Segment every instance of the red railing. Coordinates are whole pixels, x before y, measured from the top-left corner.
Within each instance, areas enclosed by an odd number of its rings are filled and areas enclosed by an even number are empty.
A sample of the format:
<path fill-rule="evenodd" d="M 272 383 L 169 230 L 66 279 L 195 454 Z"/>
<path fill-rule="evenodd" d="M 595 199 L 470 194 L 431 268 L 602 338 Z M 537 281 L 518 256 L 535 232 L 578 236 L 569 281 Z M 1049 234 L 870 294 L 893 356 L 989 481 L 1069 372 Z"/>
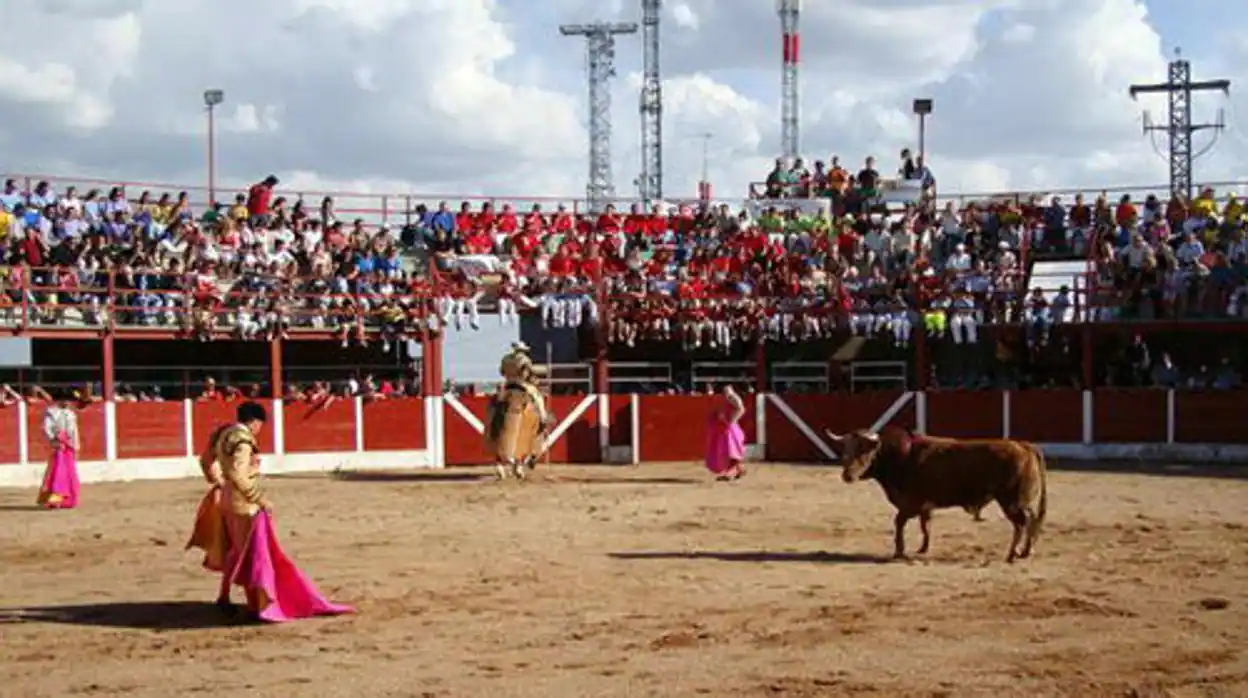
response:
<path fill-rule="evenodd" d="M 496 211 L 509 204 L 521 215 L 535 205 L 540 205 L 548 214 L 563 204 L 571 213 L 587 213 L 590 209 L 585 198 L 549 196 L 422 193 L 390 193 L 304 189 L 279 186 L 273 198 L 282 197 L 291 205 L 301 200 L 311 216 L 319 216 L 322 199 L 333 198 L 336 219 L 346 221 L 357 218 L 372 226 L 383 224 L 404 225 L 415 221 L 417 206 L 423 204 L 433 209 L 441 202 L 447 202 L 454 213 L 464 201 L 478 211 L 486 203 L 492 204 Z M 45 181 L 52 191 L 61 196 L 69 186 L 74 188 L 80 198 L 92 190 L 98 190 L 103 198 L 111 188 L 120 188 L 130 203 L 135 206 L 146 191 L 152 204 L 164 193 L 185 193 L 193 211 L 203 211 L 210 206 L 208 186 L 140 181 L 126 181 L 102 178 L 20 173 L 0 174 L 0 179 L 13 180 L 22 192 L 32 192 L 37 184 Z M 214 188 L 218 204 L 230 205 L 238 195 L 247 195 L 247 186 L 219 185 Z M 620 197 L 611 201 L 620 209 L 625 209 L 635 203 L 642 203 L 637 199 Z M 668 204 L 697 204 L 696 197 L 665 199 Z"/>
<path fill-rule="evenodd" d="M 173 280 L 174 291 L 161 288 L 138 289 L 119 283 L 120 272 L 103 272 L 104 286 L 47 282 L 67 273 L 76 281 L 76 271 L 61 268 L 19 267 L 15 278 L 0 279 L 0 327 L 9 326 L 16 330 L 97 329 L 172 329 L 215 333 L 238 330 L 242 316 L 261 324 L 264 319 L 288 331 L 332 331 L 361 333 L 391 325 L 406 326 L 414 330 L 422 327 L 438 290 L 436 283 L 419 282 L 391 295 L 328 292 L 308 289 L 309 282 L 320 282 L 328 287 L 332 280 L 307 277 L 293 279 L 300 290 L 283 290 L 279 293 L 228 289 L 197 288 L 188 280 L 191 275 L 152 271 L 137 274 L 154 279 Z"/>

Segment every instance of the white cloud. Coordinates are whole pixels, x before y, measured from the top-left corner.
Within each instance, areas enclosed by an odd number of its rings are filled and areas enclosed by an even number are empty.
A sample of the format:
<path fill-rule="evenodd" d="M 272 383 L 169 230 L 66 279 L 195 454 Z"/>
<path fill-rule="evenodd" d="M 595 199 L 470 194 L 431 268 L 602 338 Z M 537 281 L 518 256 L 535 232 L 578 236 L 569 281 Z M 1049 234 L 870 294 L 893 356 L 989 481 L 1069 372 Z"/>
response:
<path fill-rule="evenodd" d="M 696 31 L 700 25 L 700 18 L 691 6 L 684 2 L 678 2 L 671 6 L 671 15 L 677 26 L 681 28 Z"/>
<path fill-rule="evenodd" d="M 584 44 L 557 36 L 560 21 L 639 20 L 639 2 L 557 0 L 539 5 L 518 0 L 195 0 L 159 3 L 136 0 L 13 0 L 5 5 L 10 30 L 0 48 L 0 144 L 4 169 L 99 174 L 127 179 L 202 179 L 204 119 L 200 92 L 207 86 L 226 90 L 227 101 L 218 112 L 223 175 L 240 182 L 277 170 L 293 188 L 349 188 L 394 193 L 578 197 L 585 187 Z M 850 166 L 873 154 L 890 170 L 899 149 L 916 144 L 911 99 L 929 95 L 937 104 L 928 129 L 928 152 L 943 189 L 1060 188 L 1165 181 L 1166 167 L 1139 131 L 1140 109 L 1165 117 L 1161 101 L 1131 102 L 1125 89 L 1130 82 L 1163 80 L 1168 55 L 1142 1 L 1133 0 L 845 0 L 835 3 L 807 3 L 803 16 L 803 148 L 813 160 L 837 155 Z M 739 194 L 765 173 L 779 146 L 779 24 L 773 3 L 732 0 L 671 0 L 664 8 L 665 171 L 668 196 L 692 196 L 703 165 L 700 132 L 714 133 L 709 160 L 717 195 Z M 639 167 L 637 93 L 642 48 L 639 37 L 626 37 L 616 47 L 620 78 L 613 89 L 617 186 L 627 196 Z M 1237 94 L 1229 104 L 1213 97 L 1197 103 L 1198 119 L 1225 105 L 1230 127 L 1219 149 L 1196 165 L 1201 181 L 1237 175 L 1248 152 L 1248 101 Z M 1248 47 L 1240 32 L 1230 31 L 1216 61 L 1194 56 L 1197 75 L 1248 79 Z"/>

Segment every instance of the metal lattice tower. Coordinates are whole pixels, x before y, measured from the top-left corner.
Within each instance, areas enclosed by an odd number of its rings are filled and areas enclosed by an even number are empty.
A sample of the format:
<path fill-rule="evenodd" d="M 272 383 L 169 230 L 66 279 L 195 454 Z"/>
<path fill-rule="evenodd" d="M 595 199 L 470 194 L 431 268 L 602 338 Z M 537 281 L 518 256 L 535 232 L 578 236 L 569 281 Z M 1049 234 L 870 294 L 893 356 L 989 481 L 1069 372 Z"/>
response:
<path fill-rule="evenodd" d="M 777 11 L 780 18 L 782 33 L 781 110 L 781 136 L 783 156 L 791 160 L 800 156 L 800 98 L 799 75 L 800 37 L 799 31 L 800 0 L 777 0 Z"/>
<path fill-rule="evenodd" d="M 615 36 L 638 33 L 637 23 L 593 23 L 561 25 L 559 29 L 563 36 L 584 36 L 586 43 L 588 70 L 589 145 L 589 170 L 586 194 L 591 211 L 599 211 L 614 198 L 615 193 L 611 146 L 612 132 L 610 82 L 615 75 Z"/>
<path fill-rule="evenodd" d="M 641 149 L 642 167 L 639 181 L 641 198 L 648 203 L 663 197 L 662 120 L 662 90 L 660 68 L 660 18 L 661 0 L 642 0 L 643 80 L 640 96 Z"/>
<path fill-rule="evenodd" d="M 1193 155 L 1192 137 L 1195 132 L 1211 129 L 1221 131 L 1224 127 L 1221 110 L 1216 123 L 1192 124 L 1192 92 L 1217 90 L 1229 95 L 1230 81 L 1224 79 L 1195 82 L 1191 81 L 1191 69 L 1190 62 L 1182 58 L 1180 50 L 1176 49 L 1175 59 L 1168 64 L 1168 79 L 1166 83 L 1130 85 L 1129 92 L 1133 99 L 1144 93 L 1167 93 L 1169 102 L 1169 120 L 1167 124 L 1153 125 L 1146 111 L 1144 115 L 1144 133 L 1159 131 L 1167 133 L 1169 140 L 1169 161 L 1171 194 L 1192 198 L 1192 185 L 1193 159 L 1207 151 Z"/>

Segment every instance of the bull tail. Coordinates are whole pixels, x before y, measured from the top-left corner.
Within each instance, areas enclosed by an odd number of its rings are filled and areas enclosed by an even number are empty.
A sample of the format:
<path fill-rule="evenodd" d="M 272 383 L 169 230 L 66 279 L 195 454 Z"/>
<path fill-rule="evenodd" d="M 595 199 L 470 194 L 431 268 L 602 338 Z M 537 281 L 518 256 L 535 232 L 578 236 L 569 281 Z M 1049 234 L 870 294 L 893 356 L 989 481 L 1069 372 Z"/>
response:
<path fill-rule="evenodd" d="M 1039 498 L 1036 504 L 1035 514 L 1030 524 L 1029 537 L 1034 541 L 1040 533 L 1047 513 L 1047 469 L 1046 460 L 1041 450 L 1033 446 L 1033 455 L 1040 487 Z"/>

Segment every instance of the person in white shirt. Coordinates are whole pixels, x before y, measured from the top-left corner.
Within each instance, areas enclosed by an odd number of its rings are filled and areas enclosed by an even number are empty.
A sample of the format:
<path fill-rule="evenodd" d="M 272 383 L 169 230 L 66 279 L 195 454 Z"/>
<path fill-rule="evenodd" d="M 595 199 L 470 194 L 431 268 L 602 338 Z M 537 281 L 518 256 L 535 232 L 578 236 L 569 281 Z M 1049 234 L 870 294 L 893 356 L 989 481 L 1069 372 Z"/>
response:
<path fill-rule="evenodd" d="M 1059 288 L 1058 294 L 1052 300 L 1050 304 L 1050 313 L 1052 324 L 1066 323 L 1073 320 L 1072 314 L 1073 308 L 1072 292 L 1069 286 L 1064 285 Z"/>
<path fill-rule="evenodd" d="M 916 236 L 907 225 L 899 224 L 894 229 L 890 237 L 891 249 L 891 256 L 898 266 L 911 266 L 915 257 L 915 250 Z"/>
<path fill-rule="evenodd" d="M 1042 289 L 1036 288 L 1027 300 L 1024 312 L 1024 323 L 1026 340 L 1030 346 L 1037 343 L 1042 346 L 1048 343 L 1049 333 L 1053 318 L 1049 302 L 1045 297 Z"/>
<path fill-rule="evenodd" d="M 1176 257 L 1181 264 L 1185 266 L 1192 266 L 1201 259 L 1205 253 L 1203 243 L 1196 237 L 1195 233 L 1188 232 L 1184 241 L 1176 250 Z"/>
<path fill-rule="evenodd" d="M 953 254 L 946 260 L 946 268 L 961 273 L 971 270 L 972 260 L 971 255 L 966 252 L 966 246 L 962 242 L 955 245 Z"/>
<path fill-rule="evenodd" d="M 948 202 L 940 215 L 940 224 L 941 232 L 944 236 L 951 237 L 957 237 L 962 235 L 960 215 L 954 210 L 953 202 Z"/>
<path fill-rule="evenodd" d="M 874 318 L 870 303 L 861 296 L 855 296 L 851 307 L 850 320 L 850 329 L 853 336 L 865 335 L 867 337 L 872 337 L 874 333 Z"/>
<path fill-rule="evenodd" d="M 76 187 L 70 186 L 66 190 L 64 195 L 59 202 L 60 207 L 67 212 L 73 212 L 82 213 L 83 207 L 82 201 L 77 195 Z"/>
<path fill-rule="evenodd" d="M 1144 239 L 1142 235 L 1137 234 L 1132 236 L 1131 244 L 1124 250 L 1123 254 L 1124 262 L 1128 269 L 1135 271 L 1139 271 L 1147 268 L 1154 263 L 1154 256 L 1153 251 Z"/>
<path fill-rule="evenodd" d="M 913 321 L 912 314 L 901 292 L 897 292 L 892 300 L 891 311 L 891 327 L 893 334 L 895 346 L 908 347 L 913 330 Z"/>
<path fill-rule="evenodd" d="M 869 252 L 873 253 L 876 259 L 881 260 L 887 260 L 889 257 L 889 251 L 891 247 L 891 235 L 886 231 L 877 227 L 873 227 L 863 236 L 863 245 Z"/>
<path fill-rule="evenodd" d="M 1178 250 L 1174 250 L 1174 257 L 1184 266 L 1192 266 L 1204 256 L 1204 243 L 1199 240 L 1194 232 L 1189 232 L 1186 239 L 1182 244 L 1178 246 Z"/>
<path fill-rule="evenodd" d="M 1248 238 L 1241 238 L 1231 242 L 1228 247 L 1227 258 L 1232 264 L 1244 264 L 1248 263 Z"/>
<path fill-rule="evenodd" d="M 974 298 L 969 292 L 960 292 L 955 297 L 950 306 L 949 330 L 954 342 L 958 344 L 973 344 L 978 342 L 978 309 Z"/>

